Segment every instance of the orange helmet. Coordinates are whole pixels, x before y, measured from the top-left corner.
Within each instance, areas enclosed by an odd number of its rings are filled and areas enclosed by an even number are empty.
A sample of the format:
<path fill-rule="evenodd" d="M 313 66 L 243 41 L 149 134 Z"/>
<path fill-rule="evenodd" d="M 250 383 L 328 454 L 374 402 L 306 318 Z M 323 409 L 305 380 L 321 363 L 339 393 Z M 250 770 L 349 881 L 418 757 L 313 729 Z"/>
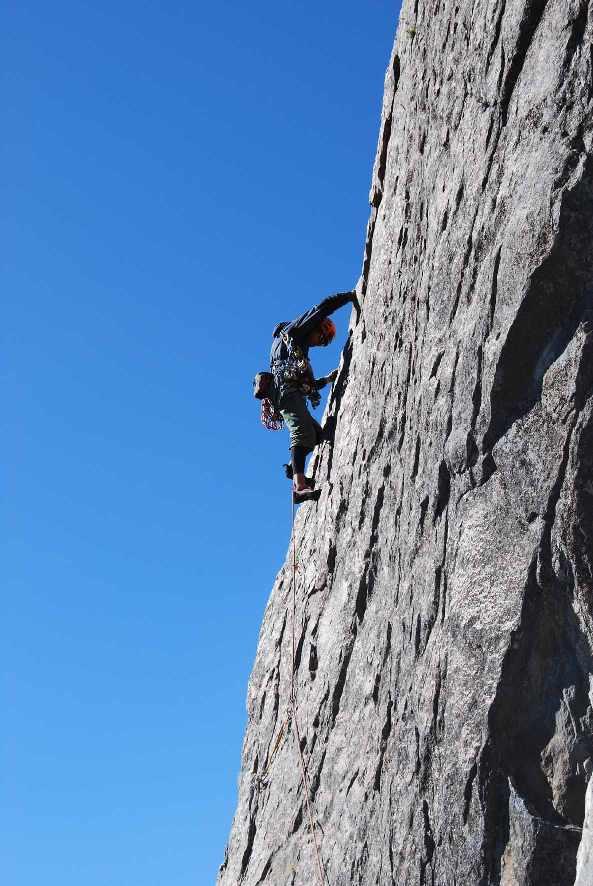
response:
<path fill-rule="evenodd" d="M 336 332 L 336 327 L 334 322 L 329 318 L 325 318 L 320 322 L 319 330 L 322 336 L 324 345 L 328 344 L 332 341 L 335 336 Z"/>

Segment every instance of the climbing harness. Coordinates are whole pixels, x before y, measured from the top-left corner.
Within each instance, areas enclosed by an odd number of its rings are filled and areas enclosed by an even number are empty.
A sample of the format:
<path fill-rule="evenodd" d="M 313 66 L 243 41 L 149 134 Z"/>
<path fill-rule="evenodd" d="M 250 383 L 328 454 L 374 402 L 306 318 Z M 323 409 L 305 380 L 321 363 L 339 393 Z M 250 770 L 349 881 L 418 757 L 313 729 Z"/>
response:
<path fill-rule="evenodd" d="M 318 391 L 310 361 L 305 355 L 302 349 L 290 334 L 283 331 L 280 335 L 289 355 L 283 359 L 274 360 L 272 370 L 277 391 L 281 391 L 283 385 L 291 385 L 307 397 L 314 409 L 319 405 L 321 397 Z"/>

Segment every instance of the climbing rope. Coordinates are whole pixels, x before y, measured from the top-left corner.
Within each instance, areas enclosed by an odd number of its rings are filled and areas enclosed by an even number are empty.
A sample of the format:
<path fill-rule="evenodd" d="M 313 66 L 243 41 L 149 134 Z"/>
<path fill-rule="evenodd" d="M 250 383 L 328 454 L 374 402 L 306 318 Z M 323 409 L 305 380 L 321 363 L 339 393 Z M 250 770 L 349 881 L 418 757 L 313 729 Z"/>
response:
<path fill-rule="evenodd" d="M 282 430 L 284 423 L 282 416 L 277 410 L 272 402 L 269 398 L 264 398 L 261 403 L 260 418 L 262 423 L 266 429 L 274 431 Z"/>
<path fill-rule="evenodd" d="M 295 737 L 298 751 L 301 774 L 301 779 L 308 816 L 310 829 L 313 836 L 316 857 L 319 886 L 330 886 L 328 877 L 322 862 L 310 799 L 311 789 L 306 762 L 303 755 L 300 729 L 298 717 L 295 677 L 296 661 L 296 640 L 295 636 L 296 616 L 296 577 L 297 569 L 296 556 L 295 505 L 291 490 L 291 517 L 292 551 L 292 658 L 290 696 L 291 713 L 295 728 Z"/>
<path fill-rule="evenodd" d="M 297 561 L 296 557 L 295 506 L 291 490 L 291 546 L 292 550 L 291 589 L 292 602 L 291 633 L 291 658 L 290 695 L 286 719 L 282 723 L 268 756 L 267 762 L 257 781 L 259 786 L 263 786 L 266 782 L 268 774 L 275 756 L 289 732 L 291 723 L 294 723 L 295 738 L 298 752 L 302 786 L 304 794 L 310 830 L 313 837 L 315 851 L 317 871 L 317 878 L 319 886 L 331 886 L 330 882 L 322 861 L 317 835 L 311 802 L 311 786 L 307 764 L 303 755 L 301 733 L 298 715 L 295 675 L 296 671 L 296 587 Z"/>

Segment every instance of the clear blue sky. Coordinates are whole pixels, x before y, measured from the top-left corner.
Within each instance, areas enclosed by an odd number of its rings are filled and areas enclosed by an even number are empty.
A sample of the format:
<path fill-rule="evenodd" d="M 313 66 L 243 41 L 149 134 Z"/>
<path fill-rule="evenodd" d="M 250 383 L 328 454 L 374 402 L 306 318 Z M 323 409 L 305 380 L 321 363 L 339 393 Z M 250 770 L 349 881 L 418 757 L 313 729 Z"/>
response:
<path fill-rule="evenodd" d="M 360 271 L 382 90 L 399 4 L 380 0 L 307 2 L 62 2 L 8 1 L 4 7 L 1 54 L 3 69 L 2 237 L 4 486 L 2 514 L 2 783 L 0 796 L 2 879 L 9 886 L 191 886 L 214 883 L 234 811 L 245 713 L 246 687 L 264 607 L 288 541 L 289 487 L 281 472 L 288 438 L 261 429 L 250 386 L 253 373 L 266 365 L 272 327 L 335 291 L 352 288 Z M 339 344 L 314 362 L 319 373 L 338 364 Z M 348 311 L 335 315 L 343 342 Z"/>

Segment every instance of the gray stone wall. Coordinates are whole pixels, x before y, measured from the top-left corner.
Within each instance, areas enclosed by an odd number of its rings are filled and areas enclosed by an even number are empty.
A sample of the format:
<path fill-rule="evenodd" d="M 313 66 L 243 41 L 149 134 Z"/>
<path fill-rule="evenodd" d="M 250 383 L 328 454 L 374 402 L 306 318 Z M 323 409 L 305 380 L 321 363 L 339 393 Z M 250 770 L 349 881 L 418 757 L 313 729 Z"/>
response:
<path fill-rule="evenodd" d="M 593 713 L 590 694 L 593 634 L 593 315 L 592 0 L 406 0 L 387 73 L 379 142 L 370 195 L 371 211 L 359 288 L 362 316 L 353 318 L 326 419 L 335 432 L 316 457 L 315 474 L 323 493 L 318 503 L 301 506 L 294 529 L 298 552 L 296 677 L 299 715 L 322 856 L 330 886 L 487 886 L 573 886 L 593 753 Z M 311 886 L 316 883 L 314 847 L 306 816 L 294 731 L 289 724 L 272 752 L 288 711 L 291 659 L 290 560 L 286 560 L 268 602 L 250 682 L 238 806 L 218 886 Z M 578 884 L 592 883 L 590 829 L 585 829 Z"/>

